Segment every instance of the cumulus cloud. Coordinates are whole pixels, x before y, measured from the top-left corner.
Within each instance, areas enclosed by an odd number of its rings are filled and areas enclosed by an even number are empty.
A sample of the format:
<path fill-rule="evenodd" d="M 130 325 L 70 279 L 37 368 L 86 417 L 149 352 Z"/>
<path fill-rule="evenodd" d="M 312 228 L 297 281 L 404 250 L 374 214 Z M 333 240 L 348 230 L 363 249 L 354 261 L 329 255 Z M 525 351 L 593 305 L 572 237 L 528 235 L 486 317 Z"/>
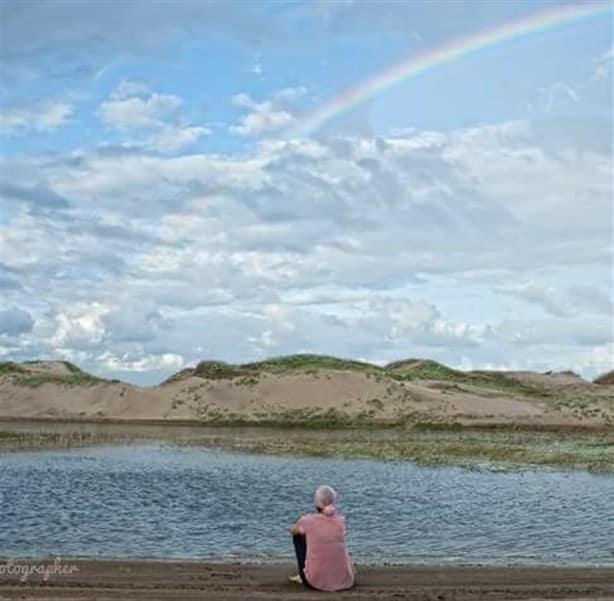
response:
<path fill-rule="evenodd" d="M 57 101 L 47 101 L 28 107 L 10 107 L 5 109 L 0 115 L 0 125 L 1 133 L 7 135 L 24 135 L 30 131 L 45 132 L 49 132 L 57 129 L 68 123 L 74 111 L 73 106 L 69 103 Z"/>
<path fill-rule="evenodd" d="M 6 291 L 11 303 L 29 310 L 37 325 L 21 337 L 31 341 L 33 354 L 41 349 L 70 355 L 93 367 L 158 365 L 160 370 L 125 372 L 153 378 L 164 372 L 163 363 L 137 363 L 143 358 L 177 354 L 187 364 L 206 356 L 234 361 L 303 350 L 382 360 L 425 354 L 452 364 L 499 365 L 547 368 L 573 365 L 592 348 L 608 345 L 611 299 L 605 291 L 610 271 L 611 162 L 607 127 L 590 129 L 590 136 L 573 121 L 564 135 L 534 123 L 513 123 L 448 132 L 408 132 L 385 138 L 340 137 L 317 140 L 269 139 L 241 156 L 195 153 L 183 156 L 151 155 L 140 149 L 108 148 L 27 160 L 14 157 L 6 165 L 24 181 L 45 181 L 49 193 L 71 201 L 69 211 L 51 211 L 42 217 L 18 209 L 3 229 L 4 261 L 19 286 Z M 587 284 L 589 278 L 604 281 L 604 289 Z M 251 97 L 236 100 L 251 111 Z M 24 194 L 14 205 L 28 207 Z"/>
<path fill-rule="evenodd" d="M 152 93 L 145 85 L 139 82 L 124 80 L 111 94 L 110 98 L 101 104 L 99 110 L 100 117 L 105 124 L 123 133 L 150 132 L 145 138 L 139 140 L 129 139 L 128 144 L 162 152 L 175 152 L 196 142 L 202 137 L 210 134 L 211 130 L 203 125 L 190 125 L 182 111 L 183 101 L 177 95 Z"/>
<path fill-rule="evenodd" d="M 238 107 L 248 109 L 247 113 L 240 118 L 239 124 L 230 127 L 230 131 L 237 134 L 247 136 L 255 136 L 280 132 L 295 123 L 296 119 L 289 105 L 306 94 L 307 90 L 302 86 L 285 88 L 276 92 L 270 99 L 259 102 L 251 98 L 248 94 L 242 93 L 232 96 L 232 104 Z"/>
<path fill-rule="evenodd" d="M 211 134 L 211 130 L 208 127 L 196 126 L 164 125 L 148 138 L 144 142 L 145 147 L 162 152 L 175 152 L 192 145 L 204 136 Z"/>
<path fill-rule="evenodd" d="M 411 299 L 385 298 L 376 298 L 369 302 L 370 311 L 366 318 L 370 328 L 375 332 L 379 330 L 391 340 L 398 341 L 409 346 L 442 347 L 474 346 L 482 339 L 483 333 L 480 328 L 467 323 L 455 323 L 445 319 L 438 308 L 431 304 Z"/>
<path fill-rule="evenodd" d="M 94 302 L 92 303 L 77 303 L 69 305 L 64 308 L 55 315 L 56 330 L 50 341 L 54 347 L 85 348 L 101 344 L 105 336 L 103 317 L 111 308 L 100 303 Z"/>
<path fill-rule="evenodd" d="M 101 362 L 106 369 L 115 372 L 147 372 L 161 370 L 172 370 L 176 371 L 184 366 L 184 360 L 182 356 L 174 353 L 164 353 L 160 355 L 148 355 L 137 358 L 132 358 L 126 355 L 119 357 L 110 352 L 106 352 L 97 357 L 97 360 Z"/>
<path fill-rule="evenodd" d="M 154 93 L 145 98 L 134 96 L 128 97 L 124 96 L 116 97 L 102 103 L 100 107 L 100 112 L 102 120 L 109 125 L 122 129 L 135 129 L 156 126 L 172 115 L 178 110 L 182 103 L 178 96 Z"/>

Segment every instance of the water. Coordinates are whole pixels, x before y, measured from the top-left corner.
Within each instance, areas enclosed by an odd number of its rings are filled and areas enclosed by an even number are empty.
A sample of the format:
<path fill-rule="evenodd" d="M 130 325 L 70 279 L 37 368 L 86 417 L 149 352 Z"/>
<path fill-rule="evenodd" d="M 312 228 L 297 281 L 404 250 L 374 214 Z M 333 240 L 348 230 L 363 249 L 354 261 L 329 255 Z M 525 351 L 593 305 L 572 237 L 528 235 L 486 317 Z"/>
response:
<path fill-rule="evenodd" d="M 300 513 L 310 511 L 313 492 L 319 483 L 330 483 L 340 491 L 339 505 L 348 520 L 348 542 L 353 558 L 370 563 L 595 565 L 614 566 L 614 477 L 575 471 L 528 470 L 502 473 L 451 468 L 430 468 L 402 462 L 254 456 L 198 448 L 149 443 L 63 451 L 5 454 L 0 476 L 2 511 L 0 523 L 0 555 L 7 557 L 86 556 L 283 560 L 292 558 L 287 528 Z"/>

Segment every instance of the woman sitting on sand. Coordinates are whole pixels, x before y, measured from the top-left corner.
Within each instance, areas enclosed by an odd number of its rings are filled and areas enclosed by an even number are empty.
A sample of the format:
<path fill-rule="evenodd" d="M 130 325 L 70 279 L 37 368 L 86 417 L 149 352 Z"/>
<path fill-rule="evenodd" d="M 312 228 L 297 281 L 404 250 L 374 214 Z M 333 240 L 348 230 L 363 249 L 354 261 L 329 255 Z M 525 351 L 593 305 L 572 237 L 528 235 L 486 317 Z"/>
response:
<path fill-rule="evenodd" d="M 318 488 L 315 494 L 314 502 L 317 513 L 305 514 L 289 529 L 292 535 L 297 558 L 299 574 L 289 579 L 294 582 L 302 583 L 308 588 L 326 591 L 337 591 L 352 587 L 354 583 L 354 571 L 345 541 L 345 517 L 335 511 L 336 493 L 332 487 L 324 485 Z"/>

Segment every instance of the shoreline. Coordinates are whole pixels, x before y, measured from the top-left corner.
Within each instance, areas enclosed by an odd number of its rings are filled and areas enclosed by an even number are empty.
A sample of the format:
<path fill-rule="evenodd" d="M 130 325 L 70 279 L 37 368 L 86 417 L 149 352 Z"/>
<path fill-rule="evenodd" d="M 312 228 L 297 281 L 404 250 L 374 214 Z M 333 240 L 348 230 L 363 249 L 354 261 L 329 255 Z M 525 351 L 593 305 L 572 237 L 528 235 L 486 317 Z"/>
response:
<path fill-rule="evenodd" d="M 292 563 L 263 564 L 193 560 L 176 560 L 80 559 L 62 558 L 61 563 L 70 573 L 52 573 L 45 582 L 40 574 L 33 573 L 22 583 L 18 575 L 0 572 L 0 599 L 32 599 L 92 601 L 96 599 L 117 600 L 184 599 L 211 598 L 222 601 L 236 601 L 246 599 L 308 600 L 326 597 L 325 593 L 309 591 L 286 580 L 296 571 Z M 581 600 L 590 599 L 612 599 L 614 595 L 614 568 L 541 567 L 425 566 L 373 566 L 359 564 L 357 568 L 356 587 L 342 593 L 344 599 L 430 599 L 462 601 L 517 599 L 539 601 L 552 598 Z M 15 565 L 30 566 L 53 563 L 53 558 L 36 560 L 13 560 Z M 0 559 L 0 566 L 6 565 L 7 559 Z"/>
<path fill-rule="evenodd" d="M 488 422 L 464 424 L 459 422 L 405 422 L 380 420 L 367 423 L 336 424 L 330 426 L 317 422 L 249 420 L 235 420 L 221 421 L 217 420 L 136 418 L 78 417 L 35 417 L 1 416 L 0 421 L 0 431 L 5 424 L 30 424 L 39 426 L 48 425 L 136 426 L 158 426 L 162 427 L 231 429 L 238 428 L 304 430 L 374 431 L 385 430 L 406 432 L 419 431 L 445 432 L 482 431 L 486 432 L 493 431 L 561 433 L 589 433 L 614 432 L 614 427 L 610 424 L 575 424 L 563 423 L 557 424 Z"/>

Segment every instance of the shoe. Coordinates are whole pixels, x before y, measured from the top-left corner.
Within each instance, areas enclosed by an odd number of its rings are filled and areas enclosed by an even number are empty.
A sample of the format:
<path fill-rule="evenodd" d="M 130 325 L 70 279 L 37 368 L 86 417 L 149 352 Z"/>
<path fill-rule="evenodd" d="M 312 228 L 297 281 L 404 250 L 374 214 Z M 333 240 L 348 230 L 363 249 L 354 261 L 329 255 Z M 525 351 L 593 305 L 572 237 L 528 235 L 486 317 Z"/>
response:
<path fill-rule="evenodd" d="M 300 575 L 294 575 L 296 576 L 291 576 L 289 577 L 289 581 L 297 584 L 302 584 L 302 581 Z"/>

